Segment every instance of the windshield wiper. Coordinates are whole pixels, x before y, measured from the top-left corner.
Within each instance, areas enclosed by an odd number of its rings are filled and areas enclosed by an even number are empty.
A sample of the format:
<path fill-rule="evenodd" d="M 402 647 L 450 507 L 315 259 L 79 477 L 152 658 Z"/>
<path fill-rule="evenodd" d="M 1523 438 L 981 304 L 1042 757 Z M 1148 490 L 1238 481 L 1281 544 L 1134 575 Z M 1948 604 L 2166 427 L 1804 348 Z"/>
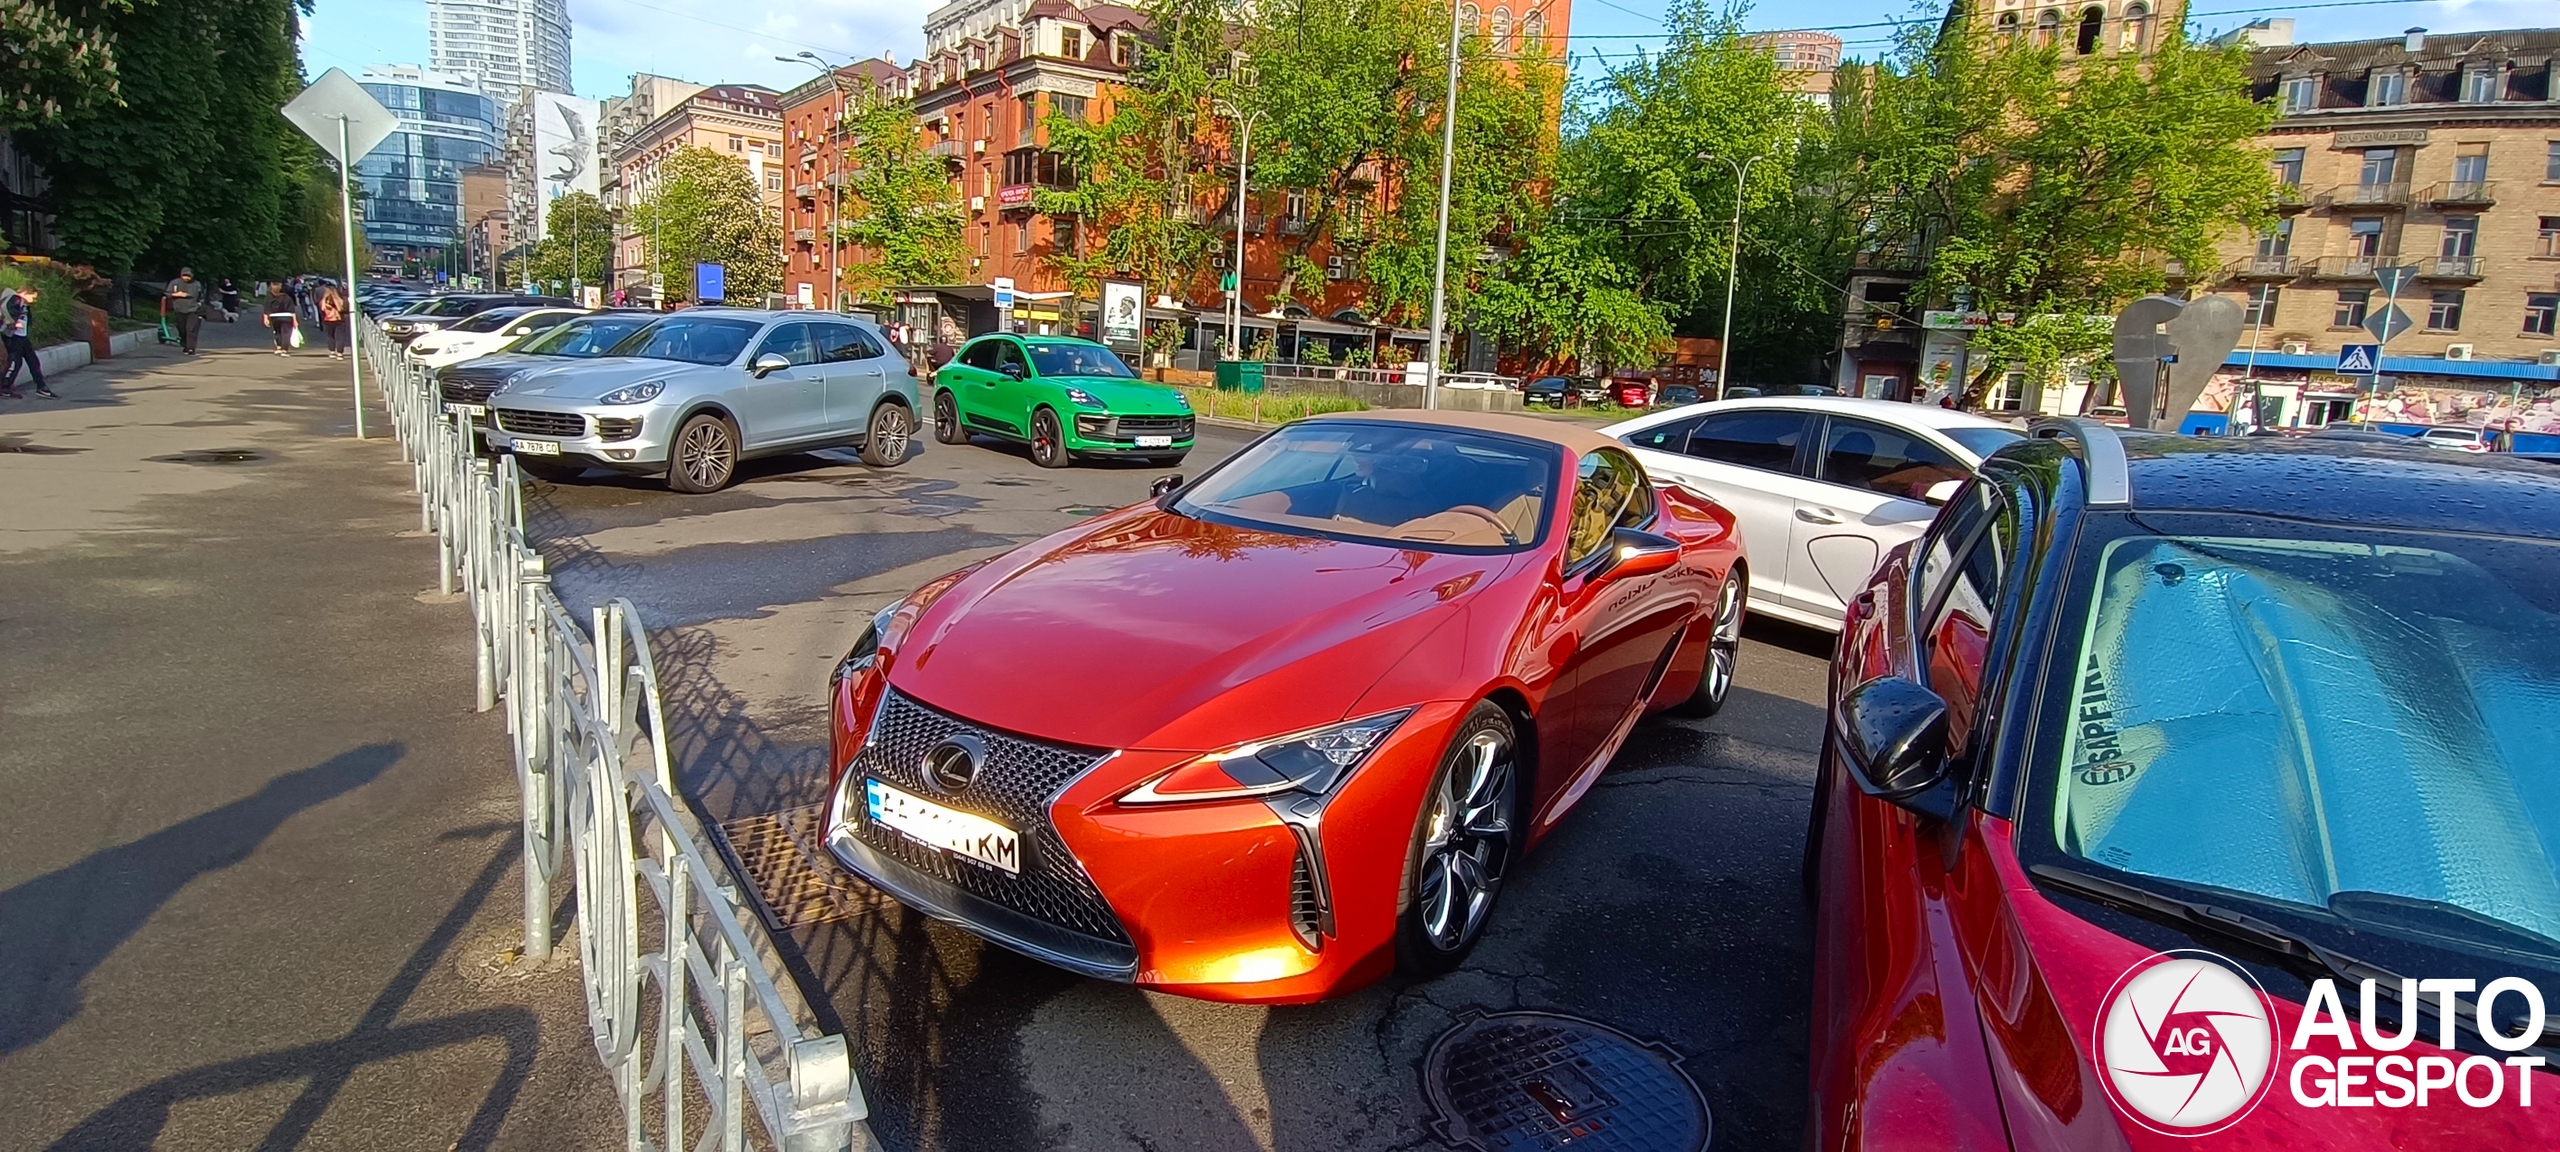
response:
<path fill-rule="evenodd" d="M 2342 999 L 2368 979 L 2374 981 L 2379 995 L 2399 1004 L 2404 1015 L 2412 1010 L 2441 1024 L 2440 1003 L 2449 998 L 2456 1025 L 2478 1037 L 2477 1011 L 2469 997 L 2418 997 L 2414 1004 L 2399 1001 L 2403 977 L 2393 971 L 2322 945 L 2304 936 L 2248 914 L 2214 904 L 2178 898 L 2062 866 L 2040 863 L 2028 867 L 2031 876 L 2084 899 L 2164 924 L 2230 940 L 2276 957 L 2284 967 L 2307 980 L 2330 976 L 2340 986 Z M 2560 1031 L 2546 1022 L 2544 1033 L 2527 1052 L 2560 1063 Z"/>

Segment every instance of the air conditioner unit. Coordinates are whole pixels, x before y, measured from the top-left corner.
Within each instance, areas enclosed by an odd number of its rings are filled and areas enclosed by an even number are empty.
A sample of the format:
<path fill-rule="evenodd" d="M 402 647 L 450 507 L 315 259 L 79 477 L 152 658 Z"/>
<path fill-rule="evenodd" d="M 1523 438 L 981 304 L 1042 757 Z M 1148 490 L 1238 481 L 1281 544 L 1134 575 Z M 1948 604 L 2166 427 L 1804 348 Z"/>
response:
<path fill-rule="evenodd" d="M 971 211 L 983 211 L 985 204 L 985 197 L 981 196 L 972 196 L 969 201 L 969 207 Z"/>
<path fill-rule="evenodd" d="M 2560 348 L 2540 351 L 2537 358 L 2537 363 L 2544 366 L 2560 366 Z"/>
<path fill-rule="evenodd" d="M 1336 281 L 1347 279 L 1348 274 L 1344 258 L 1338 255 L 1327 256 L 1325 270 L 1326 279 Z"/>
<path fill-rule="evenodd" d="M 2474 345 L 2466 343 L 2461 344 L 2449 344 L 2445 349 L 2444 358 L 2449 361 L 2469 361 L 2473 359 Z"/>
<path fill-rule="evenodd" d="M 2279 348 L 2280 354 L 2297 356 L 2310 354 L 2310 349 L 2307 341 L 2282 341 Z"/>
<path fill-rule="evenodd" d="M 972 147 L 973 154 L 983 154 L 986 150 L 987 141 L 983 139 L 973 140 Z"/>

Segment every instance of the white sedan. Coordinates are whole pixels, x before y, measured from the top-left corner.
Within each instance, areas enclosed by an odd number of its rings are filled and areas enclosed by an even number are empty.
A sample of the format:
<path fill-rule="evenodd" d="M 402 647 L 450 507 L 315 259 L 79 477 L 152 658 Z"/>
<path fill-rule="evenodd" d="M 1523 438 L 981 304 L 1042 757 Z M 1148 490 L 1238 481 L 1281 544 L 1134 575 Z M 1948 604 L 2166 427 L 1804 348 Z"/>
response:
<path fill-rule="evenodd" d="M 586 309 L 547 307 L 500 307 L 478 313 L 447 327 L 415 337 L 405 348 L 403 355 L 412 362 L 432 369 L 495 353 L 519 338 L 545 331 L 568 319 L 587 314 Z"/>
<path fill-rule="evenodd" d="M 1860 593 L 1885 551 L 1921 535 L 1938 510 L 1987 455 L 2024 434 L 2000 421 L 1932 406 L 1842 397 L 1765 397 L 1702 403 L 1648 414 L 1602 429 L 1634 450 L 1650 476 L 1704 493 L 1736 514 L 1750 571 L 1748 607 L 1755 612 L 1834 632 L 1841 629 L 1848 599 Z"/>

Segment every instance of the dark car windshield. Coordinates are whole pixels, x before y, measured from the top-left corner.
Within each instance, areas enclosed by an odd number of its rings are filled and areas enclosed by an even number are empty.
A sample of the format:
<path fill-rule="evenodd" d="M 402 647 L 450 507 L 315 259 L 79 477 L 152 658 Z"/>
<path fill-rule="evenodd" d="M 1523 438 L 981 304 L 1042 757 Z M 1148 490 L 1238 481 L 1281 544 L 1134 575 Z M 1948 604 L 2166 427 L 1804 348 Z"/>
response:
<path fill-rule="evenodd" d="M 2187 890 L 2325 938 L 2329 946 L 2397 968 L 2444 967 L 2446 951 L 2513 975 L 2540 975 L 2547 995 L 2560 988 L 2560 751 L 2550 735 L 2560 696 L 2560 542 L 2484 535 L 2380 532 L 2228 517 L 2154 515 L 2111 538 L 2095 532 L 2078 557 L 2069 639 L 2047 676 L 2068 703 L 2050 712 L 2034 763 L 2061 766 L 2031 785 L 2027 820 L 2067 862 L 2165 891 Z"/>
<path fill-rule="evenodd" d="M 522 307 L 488 309 L 447 327 L 447 331 L 474 333 L 493 332 L 532 309 Z"/>
<path fill-rule="evenodd" d="M 479 299 L 468 297 L 443 297 L 432 299 L 412 309 L 415 315 L 444 317 L 470 315 L 487 303 Z"/>
<path fill-rule="evenodd" d="M 707 365 L 718 365 L 732 362 L 761 327 L 759 322 L 732 317 L 691 317 L 678 315 L 661 319 L 633 333 L 609 350 L 608 355 L 641 357 Z"/>
<path fill-rule="evenodd" d="M 1300 534 L 1326 535 L 1410 545 L 1507 550 L 1532 546 L 1543 531 L 1551 488 L 1559 469 L 1559 451 L 1554 445 L 1433 425 L 1328 421 L 1290 425 L 1259 441 L 1206 476 L 1175 505 L 1182 513 Z"/>
<path fill-rule="evenodd" d="M 598 316 L 571 319 L 529 340 L 517 351 L 526 354 L 575 358 L 588 358 L 603 355 L 618 342 L 650 322 L 650 317 L 636 316 Z"/>
<path fill-rule="evenodd" d="M 1078 342 L 1026 340 L 1035 372 L 1041 377 L 1081 377 L 1134 378 L 1135 374 L 1113 351 L 1098 345 Z"/>
<path fill-rule="evenodd" d="M 2023 432 L 2003 427 L 1958 427 L 1939 429 L 1941 433 L 1978 457 L 1987 458 L 2000 448 L 2024 438 Z"/>

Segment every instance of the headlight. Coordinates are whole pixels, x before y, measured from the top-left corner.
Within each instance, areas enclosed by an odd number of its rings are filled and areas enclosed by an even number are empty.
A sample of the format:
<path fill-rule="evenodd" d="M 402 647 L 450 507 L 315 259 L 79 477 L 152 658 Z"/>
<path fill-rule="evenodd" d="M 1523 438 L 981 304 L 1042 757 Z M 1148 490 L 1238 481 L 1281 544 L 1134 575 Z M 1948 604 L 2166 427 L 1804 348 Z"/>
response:
<path fill-rule="evenodd" d="M 1176 390 L 1173 395 L 1176 404 L 1186 411 L 1191 410 L 1186 395 Z"/>
<path fill-rule="evenodd" d="M 664 391 L 664 381 L 649 381 L 623 387 L 607 393 L 598 399 L 601 404 L 622 405 L 642 403 L 656 398 Z"/>
<path fill-rule="evenodd" d="M 1294 791 L 1320 796 L 1331 793 L 1412 713 L 1410 708 L 1255 742 L 1200 757 L 1138 787 L 1119 798 L 1125 804 L 1167 804 L 1259 797 Z"/>
<path fill-rule="evenodd" d="M 903 602 L 889 604 L 880 610 L 863 626 L 850 650 L 834 669 L 830 682 L 834 684 L 869 668 L 877 659 L 881 646 L 881 638 L 891 626 L 893 618 Z"/>
<path fill-rule="evenodd" d="M 1089 393 L 1079 388 L 1069 387 L 1064 390 L 1070 402 L 1077 405 L 1098 408 L 1104 408 L 1103 402 Z"/>

